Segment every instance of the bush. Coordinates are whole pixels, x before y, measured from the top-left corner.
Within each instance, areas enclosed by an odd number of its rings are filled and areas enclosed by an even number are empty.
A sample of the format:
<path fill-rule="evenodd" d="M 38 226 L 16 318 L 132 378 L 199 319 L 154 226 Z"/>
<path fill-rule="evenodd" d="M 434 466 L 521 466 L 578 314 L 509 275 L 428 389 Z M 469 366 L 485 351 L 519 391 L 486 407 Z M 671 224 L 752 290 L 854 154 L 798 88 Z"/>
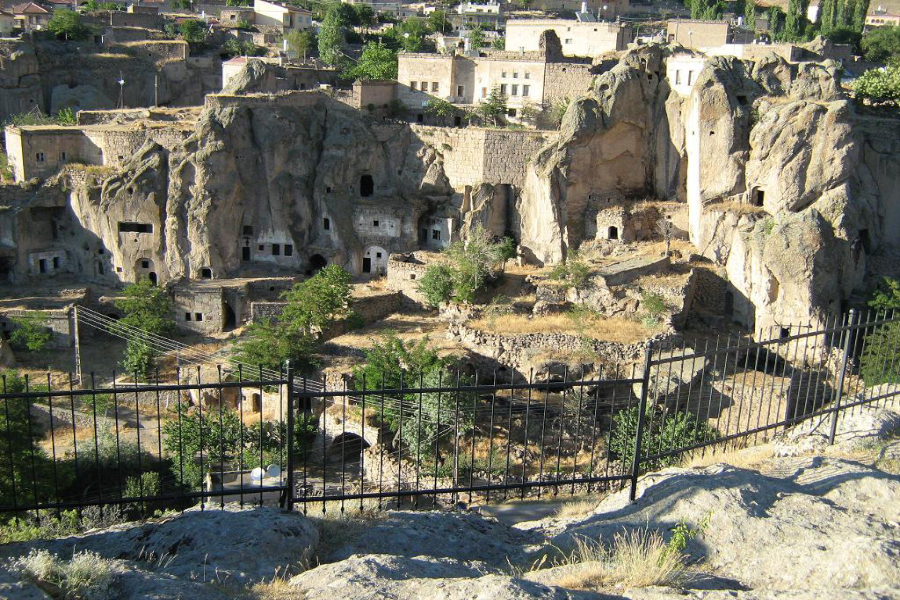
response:
<path fill-rule="evenodd" d="M 864 342 L 865 346 L 860 359 L 860 375 L 868 387 L 885 383 L 900 383 L 900 334 L 900 322 L 889 322 L 880 326 L 873 332 L 867 335 Z M 885 277 L 869 302 L 869 306 L 878 312 L 897 315 L 900 310 L 900 281 Z"/>
<path fill-rule="evenodd" d="M 864 56 L 867 61 L 879 63 L 887 63 L 900 57 L 900 27 L 894 26 L 892 27 L 880 27 L 874 28 L 864 34 L 860 43 Z"/>
<path fill-rule="evenodd" d="M 13 347 L 19 349 L 26 349 L 32 352 L 39 352 L 46 348 L 52 339 L 52 332 L 46 327 L 47 317 L 41 313 L 10 319 L 17 327 L 10 336 L 10 342 Z"/>
<path fill-rule="evenodd" d="M 563 281 L 570 287 L 582 287 L 587 283 L 590 276 L 590 266 L 582 259 L 577 252 L 570 253 L 565 262 L 557 265 L 550 272 L 549 277 L 554 280 Z"/>
<path fill-rule="evenodd" d="M 426 304 L 434 308 L 438 307 L 442 303 L 450 300 L 453 292 L 453 273 L 447 265 L 439 264 L 429 266 L 417 287 L 418 291 L 424 295 Z"/>
<path fill-rule="evenodd" d="M 12 562 L 12 568 L 33 581 L 59 590 L 59 598 L 87 600 L 111 600 L 119 596 L 115 588 L 115 573 L 111 561 L 89 551 L 75 552 L 70 560 L 64 560 L 46 550 L 33 550 L 27 556 L 16 559 Z"/>
<path fill-rule="evenodd" d="M 83 23 L 81 14 L 70 10 L 60 9 L 54 11 L 49 23 L 48 28 L 56 35 L 66 40 L 71 40 L 75 41 L 87 39 L 92 33 L 91 29 Z"/>
<path fill-rule="evenodd" d="M 641 306 L 648 316 L 658 318 L 662 317 L 667 312 L 668 308 L 664 298 L 660 294 L 651 292 L 644 292 L 641 296 Z"/>
<path fill-rule="evenodd" d="M 517 246 L 516 241 L 512 238 L 507 236 L 503 238 L 500 243 L 498 251 L 499 251 L 500 259 L 503 261 L 516 258 L 517 256 Z"/>
<path fill-rule="evenodd" d="M 642 457 L 673 450 L 681 449 L 694 444 L 715 439 L 719 436 L 719 432 L 714 428 L 696 420 L 693 414 L 681 411 L 670 411 L 655 405 L 648 405 L 645 417 L 641 448 Z M 633 461 L 639 411 L 638 406 L 617 412 L 614 416 L 608 445 L 611 452 L 627 466 Z M 678 454 L 651 460 L 642 460 L 643 470 L 651 470 L 678 464 L 682 458 Z"/>
<path fill-rule="evenodd" d="M 885 70 L 874 69 L 867 71 L 853 83 L 853 88 L 856 98 L 867 100 L 875 103 L 890 102 L 896 104 L 900 103 L 900 65 L 888 66 Z"/>

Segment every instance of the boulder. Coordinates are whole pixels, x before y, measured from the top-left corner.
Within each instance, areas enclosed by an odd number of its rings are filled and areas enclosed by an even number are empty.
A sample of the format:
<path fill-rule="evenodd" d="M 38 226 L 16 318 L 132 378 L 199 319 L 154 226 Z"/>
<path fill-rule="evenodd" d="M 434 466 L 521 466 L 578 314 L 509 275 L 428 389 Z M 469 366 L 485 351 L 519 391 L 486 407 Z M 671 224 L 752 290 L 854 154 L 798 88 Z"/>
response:
<path fill-rule="evenodd" d="M 44 548 L 61 557 L 70 557 L 74 551 L 90 550 L 103 557 L 134 561 L 150 570 L 186 581 L 214 581 L 225 586 L 244 586 L 257 582 L 268 581 L 293 569 L 298 571 L 306 566 L 318 542 L 318 529 L 299 513 L 290 514 L 271 508 L 241 509 L 234 504 L 227 504 L 224 509 L 202 510 L 195 508 L 178 515 L 144 523 L 130 523 L 102 530 L 50 541 L 7 545 L 3 552 L 8 556 L 27 554 L 28 548 Z"/>

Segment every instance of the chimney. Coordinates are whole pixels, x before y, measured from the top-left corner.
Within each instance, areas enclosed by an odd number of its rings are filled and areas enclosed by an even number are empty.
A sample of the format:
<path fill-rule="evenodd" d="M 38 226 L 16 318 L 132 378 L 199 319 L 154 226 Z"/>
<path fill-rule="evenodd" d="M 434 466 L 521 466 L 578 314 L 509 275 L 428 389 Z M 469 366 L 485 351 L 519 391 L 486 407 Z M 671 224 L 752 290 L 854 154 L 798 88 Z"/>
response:
<path fill-rule="evenodd" d="M 471 48 L 471 44 L 470 39 L 469 37 L 465 37 L 464 40 L 464 51 L 467 55 L 468 54 Z"/>
<path fill-rule="evenodd" d="M 586 1 L 582 1 L 581 6 L 581 13 L 588 13 L 588 6 Z"/>

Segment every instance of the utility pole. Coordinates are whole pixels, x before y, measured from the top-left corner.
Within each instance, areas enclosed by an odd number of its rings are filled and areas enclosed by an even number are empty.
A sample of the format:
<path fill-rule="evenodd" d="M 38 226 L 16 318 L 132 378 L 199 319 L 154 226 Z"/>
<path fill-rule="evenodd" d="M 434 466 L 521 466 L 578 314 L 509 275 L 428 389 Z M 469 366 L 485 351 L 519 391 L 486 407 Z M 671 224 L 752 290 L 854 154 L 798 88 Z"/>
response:
<path fill-rule="evenodd" d="M 157 72 L 154 76 L 154 107 L 158 107 L 159 106 L 158 99 L 158 74 Z"/>
<path fill-rule="evenodd" d="M 82 386 L 82 365 L 80 347 L 80 338 L 78 312 L 78 306 L 75 304 L 70 312 L 72 322 L 71 329 L 74 340 L 74 348 L 75 370 L 78 384 Z"/>

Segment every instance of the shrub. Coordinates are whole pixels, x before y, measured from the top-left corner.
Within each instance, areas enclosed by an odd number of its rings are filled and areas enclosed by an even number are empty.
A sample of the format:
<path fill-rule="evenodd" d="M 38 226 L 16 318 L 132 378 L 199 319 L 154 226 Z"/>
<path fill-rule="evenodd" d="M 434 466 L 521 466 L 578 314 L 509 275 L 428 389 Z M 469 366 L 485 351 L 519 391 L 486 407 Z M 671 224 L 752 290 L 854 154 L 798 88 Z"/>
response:
<path fill-rule="evenodd" d="M 893 321 L 883 324 L 865 337 L 864 349 L 860 359 L 860 375 L 868 387 L 885 383 L 900 383 L 900 360 L 898 360 L 898 347 L 900 347 L 900 322 Z M 879 312 L 896 315 L 900 312 L 900 281 L 885 277 L 869 302 L 869 306 Z"/>
<path fill-rule="evenodd" d="M 651 292 L 644 292 L 641 296 L 641 306 L 648 316 L 658 319 L 662 317 L 667 312 L 668 308 L 664 298 L 660 294 Z"/>
<path fill-rule="evenodd" d="M 516 242 L 512 237 L 505 236 L 500 243 L 499 248 L 500 259 L 503 261 L 516 258 L 517 256 L 517 246 Z"/>
<path fill-rule="evenodd" d="M 887 66 L 884 70 L 874 69 L 867 71 L 853 83 L 853 90 L 857 98 L 871 101 L 875 103 L 890 102 L 895 104 L 900 103 L 900 65 Z"/>
<path fill-rule="evenodd" d="M 453 292 L 453 275 L 451 269 L 446 265 L 438 264 L 429 266 L 417 287 L 418 291 L 424 295 L 426 304 L 435 308 L 442 303 L 450 300 Z"/>
<path fill-rule="evenodd" d="M 89 27 L 82 22 L 82 15 L 71 10 L 60 9 L 54 11 L 49 23 L 48 28 L 56 35 L 66 40 L 74 40 L 74 41 L 87 39 L 91 35 L 92 31 Z"/>
<path fill-rule="evenodd" d="M 64 560 L 46 550 L 33 550 L 27 556 L 16 559 L 12 562 L 13 569 L 39 584 L 48 585 L 59 590 L 59 597 L 86 600 L 111 600 L 119 596 L 115 588 L 115 573 L 111 561 L 89 551 L 76 552 L 70 560 Z"/>
<path fill-rule="evenodd" d="M 22 349 L 26 349 L 32 352 L 38 352 L 43 350 L 50 342 L 52 338 L 52 333 L 46 326 L 47 316 L 41 313 L 10 319 L 17 327 L 10 336 L 10 342 L 14 348 Z"/>
<path fill-rule="evenodd" d="M 686 447 L 698 443 L 715 439 L 719 434 L 717 430 L 697 420 L 692 414 L 682 411 L 670 411 L 655 405 L 648 405 L 645 416 L 641 447 L 642 457 Z M 609 450 L 628 466 L 633 460 L 639 412 L 638 406 L 617 412 L 613 417 L 612 430 L 609 436 Z M 676 464 L 681 460 L 678 454 L 651 460 L 643 460 L 642 467 L 647 471 Z"/>
<path fill-rule="evenodd" d="M 570 253 L 565 262 L 555 266 L 551 271 L 549 276 L 552 279 L 565 282 L 570 287 L 579 287 L 583 286 L 587 283 L 591 273 L 590 267 L 577 252 Z"/>

